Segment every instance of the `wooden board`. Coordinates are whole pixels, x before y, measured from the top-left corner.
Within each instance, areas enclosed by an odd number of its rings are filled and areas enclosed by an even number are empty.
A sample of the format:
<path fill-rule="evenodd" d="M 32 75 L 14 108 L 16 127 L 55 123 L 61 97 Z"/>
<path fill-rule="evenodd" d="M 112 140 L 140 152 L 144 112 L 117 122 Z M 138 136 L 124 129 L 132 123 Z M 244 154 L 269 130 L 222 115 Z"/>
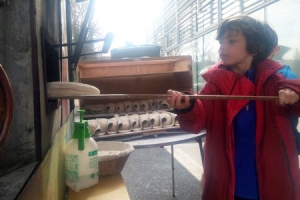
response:
<path fill-rule="evenodd" d="M 166 57 L 144 58 L 139 59 L 117 60 L 111 60 L 89 61 L 83 61 L 78 64 L 79 70 L 79 74 L 80 82 L 85 82 L 84 80 L 95 78 L 108 77 L 116 77 L 116 78 L 128 76 L 154 75 L 160 74 L 184 72 L 190 72 L 191 70 L 192 61 L 190 56 L 175 56 L 171 57 Z"/>

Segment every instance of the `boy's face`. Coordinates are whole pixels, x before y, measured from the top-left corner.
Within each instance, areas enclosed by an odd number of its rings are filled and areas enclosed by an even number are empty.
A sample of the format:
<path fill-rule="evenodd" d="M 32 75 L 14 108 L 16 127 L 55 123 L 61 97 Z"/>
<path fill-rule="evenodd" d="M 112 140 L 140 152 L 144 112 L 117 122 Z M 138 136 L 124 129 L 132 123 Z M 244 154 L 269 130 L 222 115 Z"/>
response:
<path fill-rule="evenodd" d="M 242 72 L 250 68 L 253 58 L 254 55 L 248 53 L 246 49 L 246 39 L 242 33 L 243 32 L 241 32 L 237 30 L 226 30 L 224 34 L 219 42 L 220 42 L 219 55 L 224 65 L 231 65 L 234 71 L 238 72 Z"/>

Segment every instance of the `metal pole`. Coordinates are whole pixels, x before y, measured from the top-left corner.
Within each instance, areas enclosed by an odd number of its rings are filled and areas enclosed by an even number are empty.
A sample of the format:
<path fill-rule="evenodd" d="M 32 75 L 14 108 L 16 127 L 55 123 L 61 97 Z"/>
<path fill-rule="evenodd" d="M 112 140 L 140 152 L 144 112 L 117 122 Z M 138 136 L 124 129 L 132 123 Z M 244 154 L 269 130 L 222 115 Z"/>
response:
<path fill-rule="evenodd" d="M 198 141 L 199 146 L 200 150 L 200 152 L 202 164 L 204 167 L 204 151 L 202 139 L 201 137 Z"/>
<path fill-rule="evenodd" d="M 90 21 L 92 17 L 94 10 L 95 0 L 90 0 L 89 3 L 84 20 L 82 24 L 80 33 L 78 38 L 78 42 L 75 48 L 72 60 L 73 66 L 75 69 L 78 63 L 83 46 L 85 44 L 86 38 L 88 32 Z"/>
<path fill-rule="evenodd" d="M 174 173 L 175 169 L 174 164 L 174 152 L 173 145 L 171 145 L 171 155 L 172 169 L 172 187 L 173 197 L 175 197 L 175 182 Z"/>

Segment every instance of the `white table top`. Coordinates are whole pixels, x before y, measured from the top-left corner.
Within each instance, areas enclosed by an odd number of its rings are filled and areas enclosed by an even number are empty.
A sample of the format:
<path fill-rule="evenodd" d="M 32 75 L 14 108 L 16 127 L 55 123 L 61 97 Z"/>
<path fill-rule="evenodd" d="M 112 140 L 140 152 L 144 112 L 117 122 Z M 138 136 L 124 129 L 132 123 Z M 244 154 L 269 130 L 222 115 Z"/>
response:
<path fill-rule="evenodd" d="M 128 141 L 124 142 L 133 145 L 135 149 L 150 148 L 155 147 L 159 147 L 177 144 L 195 140 L 205 137 L 206 133 L 206 131 L 204 130 L 197 134 L 185 133 L 184 132 L 175 134 L 169 134 L 171 133 L 156 135 L 158 136 L 151 136 L 139 138 L 135 140 Z"/>

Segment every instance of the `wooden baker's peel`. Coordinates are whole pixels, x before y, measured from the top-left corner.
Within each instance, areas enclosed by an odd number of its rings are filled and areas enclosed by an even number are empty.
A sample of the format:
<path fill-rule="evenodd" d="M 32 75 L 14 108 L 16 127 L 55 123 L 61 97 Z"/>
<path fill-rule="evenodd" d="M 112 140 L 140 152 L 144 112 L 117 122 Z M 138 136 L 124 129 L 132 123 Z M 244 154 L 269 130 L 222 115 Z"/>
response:
<path fill-rule="evenodd" d="M 49 99 L 151 99 L 166 98 L 170 96 L 171 95 L 163 94 L 106 94 L 86 95 L 66 95 L 62 94 L 60 95 L 52 96 L 48 96 Z M 250 96 L 230 95 L 186 95 L 191 99 L 199 99 L 220 100 L 262 100 L 266 101 L 271 100 L 279 100 L 279 96 Z"/>

